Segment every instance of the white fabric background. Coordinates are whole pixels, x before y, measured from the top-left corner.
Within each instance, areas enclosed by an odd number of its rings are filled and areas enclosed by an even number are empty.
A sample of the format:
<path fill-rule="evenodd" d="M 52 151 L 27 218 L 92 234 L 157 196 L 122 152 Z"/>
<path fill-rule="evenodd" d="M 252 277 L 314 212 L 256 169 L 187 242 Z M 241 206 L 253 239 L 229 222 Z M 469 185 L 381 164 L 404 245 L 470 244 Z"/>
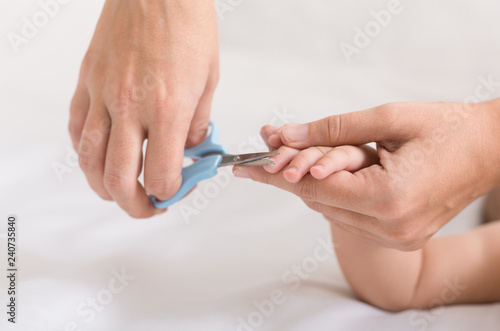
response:
<path fill-rule="evenodd" d="M 0 5 L 0 151 L 0 209 L 3 221 L 10 212 L 19 215 L 19 290 L 18 325 L 7 325 L 5 318 L 6 282 L 1 276 L 1 330 L 64 330 L 73 322 L 82 330 L 238 330 L 239 318 L 256 317 L 254 302 L 266 300 L 276 288 L 282 290 L 286 298 L 254 330 L 499 330 L 500 304 L 451 306 L 430 312 L 409 311 L 390 314 L 357 301 L 347 286 L 334 257 L 322 262 L 294 292 L 289 283 L 282 282 L 282 275 L 314 254 L 318 238 L 329 238 L 328 224 L 292 195 L 263 185 L 219 174 L 219 182 L 226 179 L 222 187 L 214 180 L 204 182 L 197 192 L 216 192 L 196 215 L 186 218 L 177 204 L 165 215 L 147 220 L 132 220 L 114 204 L 102 201 L 89 188 L 81 171 L 75 166 L 59 180 L 52 167 L 56 163 L 65 164 L 71 145 L 66 129 L 69 102 L 76 84 L 80 62 L 90 41 L 103 1 L 69 1 L 16 55 L 6 37 L 9 32 L 19 33 L 23 20 L 41 9 L 37 1 L 3 1 Z M 220 126 L 222 143 L 232 152 L 248 148 L 263 124 L 281 119 L 275 114 L 292 114 L 290 121 L 303 122 L 334 114 L 367 108 L 391 101 L 461 101 L 474 93 L 480 78 L 490 75 L 500 81 L 499 2 L 490 0 L 401 1 L 403 11 L 348 64 L 339 49 L 340 42 L 353 43 L 355 29 L 372 20 L 370 12 L 386 8 L 388 1 L 259 0 L 242 2 L 220 18 L 221 78 L 214 102 L 212 119 Z M 103 294 L 115 272 L 124 269 L 135 278 L 88 322 L 76 309 L 89 298 Z M 464 231 L 479 222 L 481 204 L 479 200 L 443 229 L 445 233 Z M 5 246 L 6 221 L 0 222 L 2 267 L 6 261 Z M 195 194 L 183 202 L 185 209 L 198 207 Z M 490 97 L 500 97 L 498 89 Z"/>

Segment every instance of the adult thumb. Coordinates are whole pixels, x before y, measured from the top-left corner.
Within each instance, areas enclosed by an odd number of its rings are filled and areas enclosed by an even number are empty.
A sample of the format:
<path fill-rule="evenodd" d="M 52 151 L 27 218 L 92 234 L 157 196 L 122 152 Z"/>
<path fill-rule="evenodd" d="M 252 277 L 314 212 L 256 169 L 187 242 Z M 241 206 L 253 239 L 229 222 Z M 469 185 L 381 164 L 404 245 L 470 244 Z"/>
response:
<path fill-rule="evenodd" d="M 283 144 L 290 147 L 303 149 L 312 146 L 360 145 L 372 142 L 379 142 L 389 140 L 403 140 L 408 139 L 411 135 L 415 126 L 415 121 L 411 121 L 411 113 L 403 110 L 405 107 L 394 103 L 385 105 L 362 111 L 330 116 L 316 121 L 305 124 L 289 124 L 280 129 L 278 133 Z"/>

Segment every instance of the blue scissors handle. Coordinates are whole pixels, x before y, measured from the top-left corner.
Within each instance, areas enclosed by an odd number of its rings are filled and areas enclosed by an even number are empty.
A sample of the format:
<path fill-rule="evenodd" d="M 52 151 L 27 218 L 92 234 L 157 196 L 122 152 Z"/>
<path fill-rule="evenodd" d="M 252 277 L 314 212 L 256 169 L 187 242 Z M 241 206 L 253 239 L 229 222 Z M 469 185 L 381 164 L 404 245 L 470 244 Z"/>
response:
<path fill-rule="evenodd" d="M 182 199 L 198 182 L 213 177 L 217 174 L 217 169 L 222 161 L 222 156 L 220 155 L 202 156 L 211 153 L 218 153 L 225 154 L 226 150 L 222 145 L 218 144 L 219 132 L 218 127 L 212 122 L 210 122 L 211 129 L 210 133 L 202 143 L 192 148 L 185 149 L 184 154 L 185 157 L 198 158 L 199 160 L 188 166 L 183 168 L 181 173 L 182 177 L 182 183 L 177 193 L 171 198 L 164 201 L 159 201 L 155 196 L 149 196 L 155 208 L 163 209 L 168 207 Z"/>

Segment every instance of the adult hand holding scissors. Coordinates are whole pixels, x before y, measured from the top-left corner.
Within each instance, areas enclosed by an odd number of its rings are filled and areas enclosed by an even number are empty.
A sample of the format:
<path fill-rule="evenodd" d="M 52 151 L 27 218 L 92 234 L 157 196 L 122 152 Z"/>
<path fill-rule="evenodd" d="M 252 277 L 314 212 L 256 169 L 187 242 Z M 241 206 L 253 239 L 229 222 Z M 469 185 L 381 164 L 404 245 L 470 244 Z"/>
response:
<path fill-rule="evenodd" d="M 213 0 L 107 0 L 81 68 L 79 81 L 72 101 L 69 128 L 74 147 L 78 153 L 80 164 L 90 185 L 103 199 L 116 201 L 120 207 L 133 217 L 148 217 L 163 211 L 153 207 L 147 193 L 153 194 L 163 201 L 172 197 L 180 187 L 184 148 L 196 145 L 205 138 L 210 116 L 211 101 L 218 79 L 218 54 L 217 23 Z M 148 142 L 144 167 L 145 186 L 141 185 L 138 179 L 143 167 L 142 145 L 146 138 Z"/>

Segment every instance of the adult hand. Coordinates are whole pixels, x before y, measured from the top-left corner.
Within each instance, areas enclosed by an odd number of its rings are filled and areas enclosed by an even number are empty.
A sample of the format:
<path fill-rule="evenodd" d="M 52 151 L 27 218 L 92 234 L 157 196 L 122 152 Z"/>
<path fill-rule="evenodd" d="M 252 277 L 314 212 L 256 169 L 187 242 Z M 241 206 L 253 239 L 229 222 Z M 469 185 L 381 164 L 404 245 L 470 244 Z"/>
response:
<path fill-rule="evenodd" d="M 274 174 L 261 167 L 234 167 L 234 174 L 240 177 L 249 177 L 257 181 L 270 184 L 294 193 L 304 200 L 307 205 L 322 214 L 337 225 L 367 240 L 402 250 L 414 250 L 419 248 L 446 223 L 471 202 L 500 184 L 500 149 L 498 145 L 500 138 L 500 99 L 478 104 L 442 103 L 401 103 L 389 104 L 363 111 L 334 116 L 303 125 L 287 125 L 279 129 L 264 127 L 263 136 L 271 145 L 303 149 L 314 146 L 358 145 L 376 141 L 380 162 L 355 172 L 341 171 L 321 180 L 316 179 L 309 173 L 296 183 L 287 181 L 283 175 L 287 168 Z M 293 162 L 308 162 L 297 158 Z"/>
<path fill-rule="evenodd" d="M 90 185 L 103 199 L 116 201 L 120 207 L 133 217 L 148 217 L 163 211 L 155 209 L 149 200 L 147 192 L 164 201 L 174 195 L 180 187 L 184 148 L 198 144 L 204 139 L 209 121 L 211 102 L 218 79 L 218 48 L 217 23 L 213 0 L 107 0 L 96 28 L 95 33 L 81 67 L 79 82 L 72 101 L 69 128 L 74 147 L 78 151 L 80 165 Z M 146 138 L 148 141 L 144 167 L 144 188 L 138 180 L 143 164 L 142 145 Z"/>

